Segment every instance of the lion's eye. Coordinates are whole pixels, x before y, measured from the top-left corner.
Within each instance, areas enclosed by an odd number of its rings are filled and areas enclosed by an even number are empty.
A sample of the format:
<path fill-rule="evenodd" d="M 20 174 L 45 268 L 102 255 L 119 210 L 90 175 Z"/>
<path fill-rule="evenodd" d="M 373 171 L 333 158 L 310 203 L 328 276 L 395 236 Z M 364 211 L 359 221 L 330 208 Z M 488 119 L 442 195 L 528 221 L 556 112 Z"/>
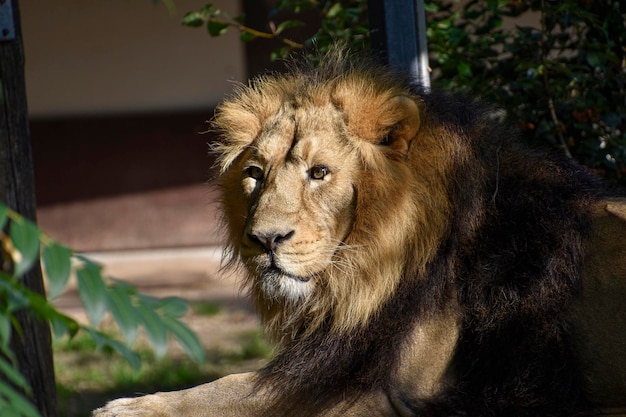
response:
<path fill-rule="evenodd" d="M 262 180 L 264 174 L 262 169 L 256 166 L 250 166 L 245 169 L 246 174 L 250 177 L 258 181 L 258 180 Z"/>
<path fill-rule="evenodd" d="M 311 168 L 309 174 L 311 179 L 317 180 L 321 180 L 328 175 L 328 168 L 324 166 L 318 165 Z"/>

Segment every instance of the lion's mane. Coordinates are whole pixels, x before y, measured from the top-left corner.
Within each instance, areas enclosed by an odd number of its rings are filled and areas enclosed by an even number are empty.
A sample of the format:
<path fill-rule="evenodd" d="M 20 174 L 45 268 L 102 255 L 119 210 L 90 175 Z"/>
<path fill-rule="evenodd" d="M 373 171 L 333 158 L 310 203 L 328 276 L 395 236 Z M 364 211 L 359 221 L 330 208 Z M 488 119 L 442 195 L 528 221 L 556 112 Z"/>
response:
<path fill-rule="evenodd" d="M 281 303 L 258 292 L 254 274 L 249 274 L 244 284 L 250 291 L 270 336 L 279 345 L 277 354 L 259 375 L 262 382 L 276 386 L 277 403 L 299 401 L 321 408 L 349 393 L 386 387 L 397 368 L 402 349 L 415 326 L 452 305 L 460 318 L 460 335 L 449 371 L 452 383 L 439 397 L 408 405 L 417 412 L 449 416 L 506 415 L 506 409 L 527 410 L 529 416 L 552 407 L 555 415 L 574 416 L 586 408 L 574 353 L 569 346 L 569 306 L 581 287 L 581 259 L 591 223 L 590 207 L 597 198 L 595 181 L 569 160 L 523 146 L 498 113 L 474 101 L 435 92 L 426 92 L 390 70 L 363 60 L 348 59 L 341 50 L 323 58 L 320 66 L 299 65 L 284 74 L 265 75 L 240 88 L 218 108 L 214 123 L 222 136 L 216 147 L 232 264 L 237 262 L 243 225 L 241 202 L 237 198 L 237 161 L 255 139 L 270 116 L 276 114 L 284 102 L 330 103 L 344 114 L 343 136 L 354 140 L 354 152 L 358 152 L 360 179 L 353 184 L 356 196 L 353 225 L 334 261 L 318 279 L 318 285 L 312 297 L 300 303 Z M 407 127 L 386 103 L 394 96 L 409 97 L 419 108 L 419 128 L 407 148 L 388 143 L 389 136 Z"/>

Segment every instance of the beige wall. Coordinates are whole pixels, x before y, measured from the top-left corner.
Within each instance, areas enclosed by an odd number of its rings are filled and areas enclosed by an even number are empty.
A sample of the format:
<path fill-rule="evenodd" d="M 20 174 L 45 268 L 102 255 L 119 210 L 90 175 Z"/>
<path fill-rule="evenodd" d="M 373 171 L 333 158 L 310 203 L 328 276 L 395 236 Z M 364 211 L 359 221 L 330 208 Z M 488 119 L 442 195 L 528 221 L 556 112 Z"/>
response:
<path fill-rule="evenodd" d="M 26 78 L 30 115 L 36 117 L 50 117 L 71 115 L 166 111 L 209 108 L 218 102 L 224 94 L 232 89 L 232 80 L 244 80 L 243 48 L 235 30 L 221 38 L 210 38 L 205 29 L 191 29 L 181 26 L 180 21 L 185 12 L 198 9 L 206 4 L 205 0 L 174 0 L 178 10 L 172 15 L 163 5 L 154 6 L 151 0 L 21 0 L 20 4 L 22 25 L 26 57 Z M 239 6 L 237 1 L 221 0 L 212 2 L 235 15 Z"/>

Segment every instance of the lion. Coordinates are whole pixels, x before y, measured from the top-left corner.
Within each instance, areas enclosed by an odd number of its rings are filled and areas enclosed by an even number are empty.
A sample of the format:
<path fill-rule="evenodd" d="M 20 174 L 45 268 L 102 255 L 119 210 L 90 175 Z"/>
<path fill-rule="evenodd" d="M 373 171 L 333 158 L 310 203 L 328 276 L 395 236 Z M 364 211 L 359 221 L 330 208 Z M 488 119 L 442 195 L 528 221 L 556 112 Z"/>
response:
<path fill-rule="evenodd" d="M 421 89 L 394 70 L 336 48 L 317 65 L 295 64 L 285 73 L 264 75 L 239 88 L 217 108 L 213 123 L 221 137 L 212 148 L 216 154 L 230 266 L 241 267 L 245 276 L 243 284 L 256 306 L 268 338 L 276 345 L 276 354 L 265 367 L 255 372 L 231 375 L 191 389 L 112 401 L 94 412 L 95 417 L 356 416 L 591 416 L 601 408 L 626 415 L 625 311 L 621 301 L 626 293 L 626 203 L 611 199 L 594 177 L 565 157 L 526 147 L 496 111 L 474 100 Z"/>

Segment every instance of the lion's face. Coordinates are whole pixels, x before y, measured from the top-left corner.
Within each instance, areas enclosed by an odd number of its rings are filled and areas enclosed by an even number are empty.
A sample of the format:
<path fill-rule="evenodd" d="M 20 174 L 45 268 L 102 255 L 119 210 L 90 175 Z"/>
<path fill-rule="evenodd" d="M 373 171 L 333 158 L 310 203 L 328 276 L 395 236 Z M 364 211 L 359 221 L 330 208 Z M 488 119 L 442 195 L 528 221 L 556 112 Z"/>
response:
<path fill-rule="evenodd" d="M 297 72 L 289 75 L 257 79 L 251 86 L 240 88 L 236 95 L 218 108 L 214 124 L 222 133 L 221 140 L 214 146 L 218 159 L 224 217 L 228 233 L 228 246 L 233 264 L 240 261 L 248 271 L 245 286 L 249 288 L 269 331 L 279 339 L 295 332 L 304 322 L 309 330 L 323 322 L 345 331 L 365 323 L 395 291 L 407 267 L 418 272 L 434 254 L 446 226 L 448 205 L 445 188 L 446 164 L 434 164 L 433 152 L 445 152 L 435 134 L 421 124 L 418 100 L 394 84 L 375 81 L 360 73 L 331 76 L 315 81 Z"/>
<path fill-rule="evenodd" d="M 243 261 L 249 272 L 257 278 L 257 284 L 268 298 L 277 298 L 292 302 L 308 296 L 317 284 L 317 280 L 332 263 L 336 253 L 342 249 L 353 223 L 355 212 L 355 177 L 360 171 L 357 151 L 349 141 L 341 138 L 340 133 L 344 129 L 341 113 L 331 105 L 295 107 L 286 102 L 276 114 L 264 121 L 262 131 L 239 158 L 229 174 L 237 190 L 231 197 L 237 200 L 232 207 L 235 216 L 229 214 L 229 224 Z"/>

